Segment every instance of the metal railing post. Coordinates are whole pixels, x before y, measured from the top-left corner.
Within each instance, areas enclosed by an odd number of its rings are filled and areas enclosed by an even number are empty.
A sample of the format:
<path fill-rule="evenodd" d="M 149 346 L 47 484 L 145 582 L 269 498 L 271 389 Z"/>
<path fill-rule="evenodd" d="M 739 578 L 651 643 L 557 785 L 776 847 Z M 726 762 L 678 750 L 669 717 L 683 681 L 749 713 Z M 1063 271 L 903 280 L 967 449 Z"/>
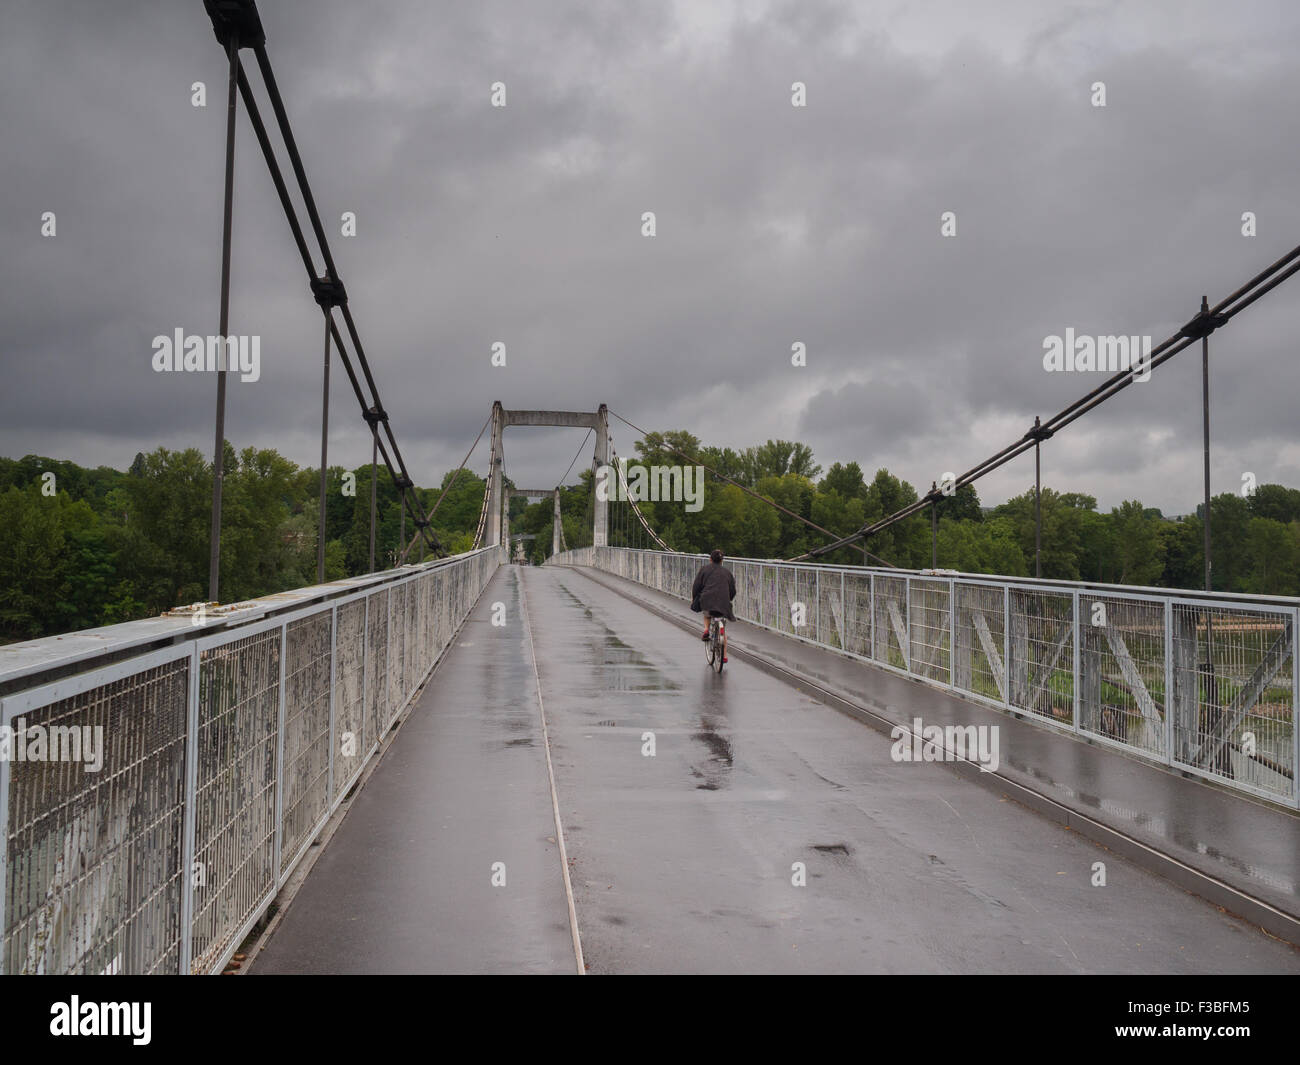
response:
<path fill-rule="evenodd" d="M 916 675 L 912 665 L 916 660 L 913 634 L 911 628 L 911 596 L 912 580 L 911 576 L 905 576 L 905 623 L 904 630 L 907 644 L 904 656 L 905 671 L 910 675 Z"/>
<path fill-rule="evenodd" d="M 331 638 L 328 745 L 328 774 L 327 794 L 329 798 L 329 807 L 332 807 L 335 795 L 336 777 L 336 749 L 338 741 L 337 714 L 337 648 L 338 626 L 338 608 L 335 604 L 331 609 Z"/>
<path fill-rule="evenodd" d="M 1164 719 L 1165 764 L 1171 765 L 1173 761 L 1174 743 L 1172 701 L 1173 684 L 1172 641 L 1173 628 L 1172 621 L 1172 601 L 1166 597 L 1164 604 L 1164 628 L 1165 688 L 1163 701 Z"/>
<path fill-rule="evenodd" d="M 1082 633 L 1080 626 L 1080 596 L 1078 590 L 1074 590 L 1072 594 L 1073 642 L 1073 657 L 1072 708 L 1073 730 L 1075 734 L 1081 734 L 1081 655 Z"/>
<path fill-rule="evenodd" d="M 363 760 L 369 747 L 366 731 L 368 712 L 370 673 L 370 651 L 369 632 L 370 594 L 366 594 L 359 600 L 363 605 L 362 688 L 360 726 L 357 748 Z"/>
<path fill-rule="evenodd" d="M 1291 709 L 1292 725 L 1292 802 L 1300 810 L 1300 727 L 1297 727 L 1297 711 L 1300 707 L 1300 607 L 1293 612 L 1292 623 L 1291 646 L 1292 682 L 1292 705 Z"/>
<path fill-rule="evenodd" d="M 956 689 L 956 678 L 955 669 L 958 643 L 957 639 L 956 592 L 956 582 L 954 578 L 949 578 L 949 612 L 950 616 L 949 633 L 949 687 Z"/>
<path fill-rule="evenodd" d="M 821 571 L 819 567 L 815 573 L 816 580 L 814 590 L 816 609 L 814 623 L 814 642 L 822 643 L 820 620 L 821 598 L 820 590 L 821 584 Z"/>
<path fill-rule="evenodd" d="M 286 706 L 286 680 L 288 649 L 287 624 L 280 624 L 280 651 L 279 690 L 275 763 L 274 846 L 273 885 L 279 890 L 282 866 L 282 838 L 284 791 L 284 741 Z"/>
<path fill-rule="evenodd" d="M 185 783 L 183 824 L 179 970 L 182 975 L 190 975 L 192 964 L 192 935 L 194 912 L 194 868 L 197 843 L 196 838 L 197 767 L 199 739 L 199 715 L 201 657 L 197 643 L 191 650 L 187 713 Z"/>
<path fill-rule="evenodd" d="M 1003 650 L 1003 703 L 1009 712 L 1012 708 L 1011 698 L 1010 625 L 1010 603 L 1011 597 L 1009 584 L 1004 581 L 1002 587 L 1004 603 Z"/>
<path fill-rule="evenodd" d="M 875 630 L 876 622 L 875 599 L 875 574 L 868 572 L 868 601 L 870 620 L 869 638 L 870 642 L 868 658 L 876 660 Z"/>

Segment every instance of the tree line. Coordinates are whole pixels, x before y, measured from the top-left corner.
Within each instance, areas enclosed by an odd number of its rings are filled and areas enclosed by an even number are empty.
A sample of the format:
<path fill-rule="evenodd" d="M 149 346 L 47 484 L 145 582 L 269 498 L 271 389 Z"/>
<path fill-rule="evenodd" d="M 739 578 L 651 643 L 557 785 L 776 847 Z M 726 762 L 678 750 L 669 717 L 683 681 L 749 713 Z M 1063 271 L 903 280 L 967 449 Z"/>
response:
<path fill-rule="evenodd" d="M 14 641 L 151 616 L 207 597 L 212 466 L 197 449 L 159 450 L 138 454 L 126 472 L 36 456 L 0 460 L 0 641 Z M 631 462 L 662 466 L 686 466 L 688 454 L 708 467 L 703 508 L 694 513 L 670 499 L 639 504 L 650 525 L 675 551 L 702 552 L 719 546 L 731 557 L 790 558 L 827 542 L 800 517 L 841 537 L 918 499 L 917 489 L 881 468 L 868 482 L 858 462 L 836 463 L 823 473 L 806 444 L 775 439 L 740 451 L 704 445 L 689 432 L 677 430 L 647 435 Z M 220 586 L 223 601 L 229 602 L 315 584 L 320 471 L 295 464 L 271 449 L 235 448 L 225 443 Z M 1100 512 L 1093 496 L 1042 489 L 1042 574 L 1049 578 L 1196 589 L 1203 586 L 1203 513 L 1170 518 L 1134 500 Z M 1300 596 L 1300 490 L 1265 483 L 1248 496 L 1224 492 L 1210 503 L 1214 590 Z M 973 486 L 964 486 L 937 505 L 937 564 L 966 572 L 1029 576 L 1034 568 L 1034 494 L 1032 488 L 998 506 L 983 508 Z M 369 570 L 370 466 L 327 469 L 326 580 L 362 574 Z M 484 478 L 448 470 L 436 488 L 415 488 L 427 510 L 447 490 L 430 526 L 449 553 L 471 548 L 485 490 Z M 874 559 L 904 568 L 928 568 L 932 561 L 931 519 L 925 510 L 871 537 L 866 547 Z M 589 469 L 560 493 L 565 545 L 590 545 L 596 479 Z M 401 525 L 400 500 L 385 469 L 377 479 L 376 568 L 397 565 Z M 511 532 L 531 534 L 529 560 L 539 564 L 551 551 L 553 504 L 549 498 L 533 504 L 511 500 Z M 625 502 L 609 503 L 609 537 L 613 545 L 654 546 Z M 855 544 L 823 557 L 826 562 L 863 565 L 863 549 Z"/>

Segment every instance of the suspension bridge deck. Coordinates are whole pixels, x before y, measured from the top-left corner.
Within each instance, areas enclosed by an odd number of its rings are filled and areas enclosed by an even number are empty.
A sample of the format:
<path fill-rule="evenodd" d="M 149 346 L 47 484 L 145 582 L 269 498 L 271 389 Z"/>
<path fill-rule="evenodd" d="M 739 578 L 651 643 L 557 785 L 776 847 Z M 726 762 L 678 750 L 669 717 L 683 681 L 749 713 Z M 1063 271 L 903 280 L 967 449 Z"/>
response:
<path fill-rule="evenodd" d="M 1300 972 L 1300 953 L 1135 864 L 938 763 L 897 764 L 888 738 L 735 656 L 722 677 L 706 669 L 700 644 L 672 623 L 579 569 L 504 567 L 498 571 L 421 697 L 253 962 L 252 972 L 575 972 L 570 900 L 587 972 Z M 563 836 L 557 835 L 543 731 L 544 710 Z M 881 683 L 903 685 L 927 701 L 948 697 L 871 670 Z M 734 640 L 777 637 L 737 623 Z M 1106 862 L 1106 887 L 1091 884 L 1098 860 Z M 567 849 L 572 899 L 562 871 L 561 840 Z M 504 604 L 504 625 L 493 625 L 496 603 Z"/>

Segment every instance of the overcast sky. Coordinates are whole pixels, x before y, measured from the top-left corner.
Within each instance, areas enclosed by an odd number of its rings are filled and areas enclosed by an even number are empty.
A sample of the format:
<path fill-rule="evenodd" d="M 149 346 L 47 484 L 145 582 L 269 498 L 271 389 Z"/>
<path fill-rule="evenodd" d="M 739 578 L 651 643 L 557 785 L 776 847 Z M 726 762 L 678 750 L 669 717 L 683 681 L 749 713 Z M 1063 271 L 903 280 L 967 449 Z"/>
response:
<path fill-rule="evenodd" d="M 777 437 L 807 441 L 822 465 L 857 459 L 869 476 L 881 465 L 923 488 L 947 470 L 962 471 L 1100 383 L 1102 375 L 1043 371 L 1043 338 L 1051 334 L 1151 334 L 1157 342 L 1300 242 L 1298 4 L 1279 2 L 915 2 L 665 3 L 262 0 L 268 50 L 384 403 L 415 481 L 430 485 L 459 461 L 498 398 L 509 408 L 594 409 L 601 402 L 647 429 L 687 428 L 708 443 L 738 447 Z M 214 376 L 153 372 L 154 336 L 218 330 L 225 62 L 200 0 L 6 0 L 0 47 L 0 337 L 6 374 L 0 396 L 0 455 L 39 454 L 124 468 L 137 451 L 194 446 L 212 451 Z M 319 455 L 321 318 L 243 108 L 237 134 L 231 332 L 261 336 L 261 380 L 230 383 L 226 436 L 315 466 Z M 1051 441 L 1042 452 L 1045 484 L 1096 495 L 1104 508 L 1131 497 L 1182 514 L 1201 498 L 1200 357 L 1193 348 Z M 1214 491 L 1238 490 L 1244 472 L 1299 487 L 1300 278 L 1273 293 L 1210 340 Z M 565 472 L 584 430 L 515 429 L 506 434 L 506 472 L 520 485 L 548 487 Z M 369 459 L 368 433 L 336 362 L 329 460 L 352 467 Z M 988 505 L 1033 485 L 1031 455 L 978 483 Z M 615 447 L 632 455 L 634 434 L 614 421 Z M 356 212 L 357 236 L 339 235 L 342 212 Z M 942 212 L 956 212 L 956 236 L 940 236 Z M 207 107 L 191 106 L 193 82 L 207 84 Z M 491 366 L 492 342 L 506 343 L 507 366 Z M 790 104 L 794 81 L 806 83 L 806 108 Z M 506 107 L 491 107 L 491 84 L 506 85 Z M 807 366 L 791 366 L 792 343 L 806 344 Z M 1256 213 L 1257 236 L 1241 235 L 1244 211 Z M 1092 83 L 1105 82 L 1106 107 L 1092 106 Z M 656 236 L 641 235 L 644 211 L 656 213 Z M 56 236 L 40 234 L 45 211 L 56 213 Z M 486 469 L 486 438 L 470 466 Z"/>

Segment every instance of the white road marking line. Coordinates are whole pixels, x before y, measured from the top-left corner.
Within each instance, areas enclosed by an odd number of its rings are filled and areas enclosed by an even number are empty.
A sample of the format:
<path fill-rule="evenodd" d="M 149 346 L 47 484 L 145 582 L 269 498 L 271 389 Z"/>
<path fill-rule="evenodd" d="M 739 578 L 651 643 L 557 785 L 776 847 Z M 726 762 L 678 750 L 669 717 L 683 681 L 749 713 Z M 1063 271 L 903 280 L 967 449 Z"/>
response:
<path fill-rule="evenodd" d="M 522 572 L 517 572 L 516 577 L 519 589 L 522 616 L 536 683 L 537 700 L 539 704 L 557 840 L 560 855 L 572 937 L 578 974 L 585 975 L 585 966 L 580 939 L 575 905 L 556 789 L 541 683 L 537 665 L 535 647 L 528 615 Z"/>

